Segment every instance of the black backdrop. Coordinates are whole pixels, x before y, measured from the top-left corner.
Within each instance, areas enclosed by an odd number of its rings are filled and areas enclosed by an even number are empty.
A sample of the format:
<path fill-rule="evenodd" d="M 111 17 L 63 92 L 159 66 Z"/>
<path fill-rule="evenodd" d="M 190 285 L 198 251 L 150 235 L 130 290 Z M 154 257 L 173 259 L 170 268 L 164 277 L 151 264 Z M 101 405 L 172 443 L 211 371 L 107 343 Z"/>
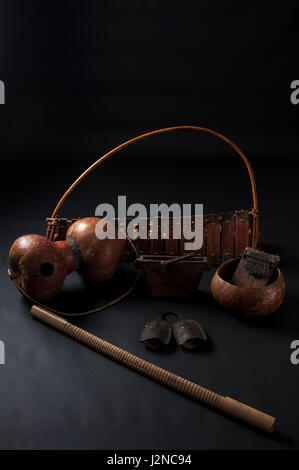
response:
<path fill-rule="evenodd" d="M 298 446 L 298 370 L 289 363 L 290 342 L 298 336 L 297 303 L 298 222 L 296 217 L 297 197 L 298 107 L 290 103 L 290 83 L 298 78 L 298 5 L 296 1 L 217 2 L 137 1 L 33 2 L 1 1 L 0 28 L 0 78 L 6 85 L 6 104 L 0 107 L 1 203 L 1 254 L 7 259 L 9 247 L 16 237 L 29 232 L 43 233 L 45 217 L 50 214 L 59 196 L 81 171 L 109 149 L 140 133 L 169 125 L 192 124 L 210 127 L 232 138 L 247 154 L 255 169 L 262 211 L 262 227 L 268 247 L 282 255 L 288 290 L 284 306 L 270 317 L 259 322 L 243 322 L 222 311 L 209 296 L 209 274 L 202 280 L 202 301 L 147 300 L 141 292 L 100 316 L 77 322 L 85 328 L 143 357 L 217 391 L 253 405 L 281 418 L 277 436 L 269 438 L 176 395 L 98 356 L 30 319 L 28 308 L 8 280 L 5 267 L 1 271 L 1 301 L 0 338 L 6 344 L 6 364 L 0 367 L 1 392 L 0 417 L 0 448 L 54 448 L 267 449 L 294 448 Z M 114 201 L 117 194 L 126 194 L 131 202 L 203 202 L 207 210 L 251 208 L 247 174 L 227 147 L 208 136 L 183 132 L 166 136 L 160 136 L 131 148 L 104 165 L 66 203 L 61 215 L 82 216 L 93 215 L 96 203 Z M 211 339 L 211 347 L 205 352 L 192 355 L 177 351 L 164 354 L 154 354 L 144 350 L 137 340 L 141 327 L 160 310 L 177 308 L 190 317 L 201 320 Z M 85 292 L 76 277 L 72 277 L 59 301 L 70 309 L 100 300 Z M 123 288 L 116 280 L 111 286 L 110 296 Z"/>
<path fill-rule="evenodd" d="M 195 123 L 221 130 L 229 135 L 245 142 L 250 150 L 263 155 L 280 156 L 288 141 L 288 153 L 296 153 L 292 147 L 298 111 L 290 106 L 290 82 L 296 78 L 298 51 L 298 6 L 296 1 L 280 2 L 176 2 L 160 1 L 62 2 L 41 2 L 1 1 L 0 42 L 1 78 L 7 85 L 6 95 L 7 105 L 1 112 L 1 128 L 7 130 L 1 134 L 1 145 L 13 158 L 57 156 L 84 158 L 93 158 L 103 150 L 145 130 L 162 127 L 168 124 Z"/>

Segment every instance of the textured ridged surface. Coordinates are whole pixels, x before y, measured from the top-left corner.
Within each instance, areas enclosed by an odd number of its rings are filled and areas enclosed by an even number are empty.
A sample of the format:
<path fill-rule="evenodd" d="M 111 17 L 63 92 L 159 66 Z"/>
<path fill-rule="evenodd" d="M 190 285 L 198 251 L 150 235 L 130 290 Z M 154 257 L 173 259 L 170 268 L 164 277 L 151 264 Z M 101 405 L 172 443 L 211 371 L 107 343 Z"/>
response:
<path fill-rule="evenodd" d="M 95 336 L 90 333 L 67 322 L 65 323 L 63 330 L 64 332 L 78 341 L 83 343 L 125 365 L 173 389 L 191 397 L 208 405 L 217 408 L 220 401 L 223 397 L 175 374 L 169 372 L 149 362 L 137 357 L 130 353 Z"/>
<path fill-rule="evenodd" d="M 32 316 L 53 327 L 80 342 L 132 369 L 164 385 L 203 403 L 204 404 L 217 409 L 229 415 L 267 432 L 272 432 L 274 428 L 275 419 L 271 416 L 233 399 L 219 395 L 196 384 L 135 356 L 128 352 L 110 343 L 105 341 L 78 327 L 70 323 L 63 318 L 41 307 L 34 305 L 31 309 Z"/>

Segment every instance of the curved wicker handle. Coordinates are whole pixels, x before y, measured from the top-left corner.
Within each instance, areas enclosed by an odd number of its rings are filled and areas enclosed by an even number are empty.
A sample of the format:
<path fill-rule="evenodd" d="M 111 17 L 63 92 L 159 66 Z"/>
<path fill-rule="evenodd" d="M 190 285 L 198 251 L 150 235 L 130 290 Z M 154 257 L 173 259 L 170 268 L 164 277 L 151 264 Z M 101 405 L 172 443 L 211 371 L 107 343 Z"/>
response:
<path fill-rule="evenodd" d="M 255 179 L 252 168 L 247 158 L 237 145 L 221 134 L 213 130 L 207 128 L 196 126 L 176 126 L 167 128 L 160 129 L 143 134 L 125 142 L 111 150 L 96 161 L 80 175 L 64 194 L 58 203 L 52 214 L 52 218 L 56 217 L 59 210 L 65 200 L 76 187 L 85 177 L 105 160 L 120 150 L 138 141 L 150 136 L 176 130 L 197 130 L 211 134 L 228 143 L 237 153 L 241 157 L 247 168 L 249 174 L 251 185 L 253 201 L 253 210 L 258 211 L 258 203 Z"/>

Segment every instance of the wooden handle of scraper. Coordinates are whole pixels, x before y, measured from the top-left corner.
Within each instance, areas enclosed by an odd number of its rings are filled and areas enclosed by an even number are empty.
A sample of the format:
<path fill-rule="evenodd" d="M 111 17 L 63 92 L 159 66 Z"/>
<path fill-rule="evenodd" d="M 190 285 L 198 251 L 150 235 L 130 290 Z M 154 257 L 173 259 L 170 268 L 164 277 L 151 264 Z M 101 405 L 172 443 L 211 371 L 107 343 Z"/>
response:
<path fill-rule="evenodd" d="M 93 335 L 85 330 L 73 325 L 63 318 L 41 307 L 34 305 L 31 309 L 31 315 L 35 318 L 49 325 L 82 343 L 126 366 L 152 379 L 202 403 L 225 413 L 269 433 L 274 429 L 275 418 L 242 403 L 215 393 L 194 383 L 174 374 L 136 356 L 120 348 Z"/>

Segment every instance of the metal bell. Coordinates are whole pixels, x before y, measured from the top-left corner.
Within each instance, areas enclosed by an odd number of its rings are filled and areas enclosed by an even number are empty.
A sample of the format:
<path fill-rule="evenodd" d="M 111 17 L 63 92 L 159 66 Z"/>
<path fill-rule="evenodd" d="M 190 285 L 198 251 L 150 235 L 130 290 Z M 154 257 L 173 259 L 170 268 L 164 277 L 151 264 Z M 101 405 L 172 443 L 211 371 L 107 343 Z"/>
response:
<path fill-rule="evenodd" d="M 182 315 L 178 314 L 176 315 L 180 318 L 174 322 L 173 327 L 173 331 L 176 341 L 178 345 L 190 350 L 196 349 L 200 347 L 203 341 L 207 341 L 207 336 L 205 332 L 201 326 L 197 321 L 190 319 L 185 319 Z"/>
<path fill-rule="evenodd" d="M 171 339 L 172 333 L 171 325 L 162 317 L 166 314 L 162 313 L 157 318 L 145 325 L 141 333 L 140 340 L 142 342 L 149 348 L 152 349 L 157 350 L 164 346 L 168 345 Z"/>

